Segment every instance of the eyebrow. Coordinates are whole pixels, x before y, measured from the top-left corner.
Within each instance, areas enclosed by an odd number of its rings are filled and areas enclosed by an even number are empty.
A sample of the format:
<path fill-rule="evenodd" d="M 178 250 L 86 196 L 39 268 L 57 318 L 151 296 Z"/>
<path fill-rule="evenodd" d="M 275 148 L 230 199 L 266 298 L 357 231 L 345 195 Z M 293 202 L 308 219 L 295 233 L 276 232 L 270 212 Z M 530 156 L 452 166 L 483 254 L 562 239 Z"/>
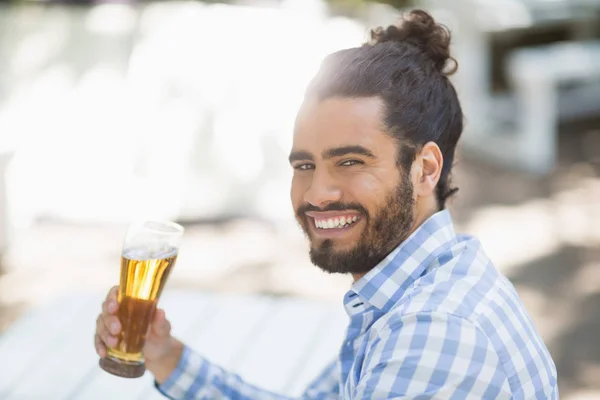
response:
<path fill-rule="evenodd" d="M 292 151 L 289 156 L 289 162 L 292 163 L 296 161 L 305 160 L 309 160 L 313 162 L 314 158 L 311 153 L 310 153 L 306 151 Z"/>
<path fill-rule="evenodd" d="M 339 157 L 352 154 L 357 154 L 371 158 L 375 158 L 375 155 L 368 149 L 362 146 L 358 145 L 349 145 L 329 149 L 323 152 L 323 159 L 329 159 L 335 157 Z M 307 160 L 314 161 L 314 157 L 310 152 L 306 151 L 292 151 L 289 156 L 289 162 L 291 163 L 302 160 Z"/>
<path fill-rule="evenodd" d="M 374 154 L 371 151 L 364 147 L 359 145 L 348 145 L 350 146 L 345 146 L 333 148 L 326 150 L 323 154 L 323 158 L 327 159 L 335 157 L 339 157 L 351 154 L 357 154 L 371 158 L 375 158 Z"/>

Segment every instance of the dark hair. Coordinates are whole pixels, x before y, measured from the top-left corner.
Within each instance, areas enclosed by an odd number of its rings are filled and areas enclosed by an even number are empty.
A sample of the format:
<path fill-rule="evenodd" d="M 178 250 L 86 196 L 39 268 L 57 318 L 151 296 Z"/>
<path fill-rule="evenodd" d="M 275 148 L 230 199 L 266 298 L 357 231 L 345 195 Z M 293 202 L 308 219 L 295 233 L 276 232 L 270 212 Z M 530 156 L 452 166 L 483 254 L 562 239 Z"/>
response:
<path fill-rule="evenodd" d="M 450 55 L 450 31 L 444 26 L 436 23 L 429 13 L 421 10 L 414 10 L 399 20 L 399 24 L 371 30 L 371 40 L 359 47 L 341 50 L 327 56 L 323 61 L 320 69 L 308 87 L 306 95 L 323 99 L 333 97 L 380 97 L 385 105 L 384 118 L 385 130 L 399 142 L 398 165 L 405 169 L 409 169 L 418 151 L 428 142 L 434 141 L 442 151 L 444 161 L 440 179 L 435 190 L 439 209 L 445 208 L 445 201 L 459 189 L 450 187 L 450 175 L 454 158 L 455 148 L 463 129 L 463 115 L 456 92 L 448 77 L 456 71 L 458 64 Z M 451 61 L 450 69 L 446 71 L 447 61 Z"/>

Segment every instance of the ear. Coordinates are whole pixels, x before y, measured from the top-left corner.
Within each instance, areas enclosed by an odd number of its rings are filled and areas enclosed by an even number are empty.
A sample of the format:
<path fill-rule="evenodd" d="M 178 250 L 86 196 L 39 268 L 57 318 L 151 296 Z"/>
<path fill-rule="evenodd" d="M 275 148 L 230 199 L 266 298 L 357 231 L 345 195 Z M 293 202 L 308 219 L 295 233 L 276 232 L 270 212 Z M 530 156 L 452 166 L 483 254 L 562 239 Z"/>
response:
<path fill-rule="evenodd" d="M 435 188 L 440 178 L 443 166 L 443 156 L 437 144 L 433 142 L 428 142 L 422 147 L 421 151 L 417 154 L 413 167 L 413 189 L 416 196 L 421 197 L 427 197 L 435 194 Z"/>

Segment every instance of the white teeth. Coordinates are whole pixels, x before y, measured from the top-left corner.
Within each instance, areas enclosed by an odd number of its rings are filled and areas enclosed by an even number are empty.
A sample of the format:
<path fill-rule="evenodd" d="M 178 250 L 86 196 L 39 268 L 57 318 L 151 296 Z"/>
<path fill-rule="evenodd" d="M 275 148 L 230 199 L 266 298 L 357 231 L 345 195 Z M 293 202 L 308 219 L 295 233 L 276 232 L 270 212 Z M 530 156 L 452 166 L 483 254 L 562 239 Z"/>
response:
<path fill-rule="evenodd" d="M 324 229 L 341 228 L 350 225 L 358 220 L 358 216 L 348 217 L 343 216 L 338 218 L 332 218 L 325 220 L 319 220 L 315 219 L 315 224 L 317 228 Z"/>

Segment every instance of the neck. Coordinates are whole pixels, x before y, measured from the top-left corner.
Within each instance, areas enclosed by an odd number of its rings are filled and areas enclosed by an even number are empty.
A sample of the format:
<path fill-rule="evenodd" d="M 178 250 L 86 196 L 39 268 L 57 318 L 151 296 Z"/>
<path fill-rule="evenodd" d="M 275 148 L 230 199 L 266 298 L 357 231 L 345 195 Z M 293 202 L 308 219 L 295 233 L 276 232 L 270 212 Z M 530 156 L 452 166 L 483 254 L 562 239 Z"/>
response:
<path fill-rule="evenodd" d="M 407 238 L 420 226 L 428 219 L 440 210 L 438 210 L 435 200 L 432 202 L 422 201 L 420 205 L 417 200 L 417 204 L 415 208 L 415 217 L 412 225 L 410 229 L 406 234 L 405 239 L 399 244 L 402 244 L 406 238 Z M 353 282 L 356 282 L 366 275 L 366 273 L 360 273 L 358 274 L 352 274 L 353 278 Z"/>

